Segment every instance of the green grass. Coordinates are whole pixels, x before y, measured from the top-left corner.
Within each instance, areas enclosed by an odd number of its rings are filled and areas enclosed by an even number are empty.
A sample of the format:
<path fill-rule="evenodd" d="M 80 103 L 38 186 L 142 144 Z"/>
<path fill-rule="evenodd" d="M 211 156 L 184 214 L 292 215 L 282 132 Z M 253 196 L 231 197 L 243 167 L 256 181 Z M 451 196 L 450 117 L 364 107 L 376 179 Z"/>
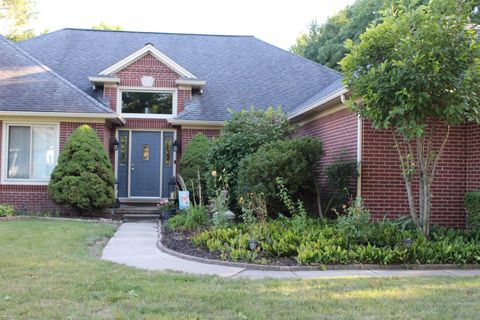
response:
<path fill-rule="evenodd" d="M 99 253 L 98 242 L 113 234 L 115 228 L 111 225 L 79 222 L 42 221 L 13 221 L 0 223 L 0 319 L 320 319 L 476 319 L 480 313 L 480 277 L 452 278 L 395 278 L 389 279 L 367 278 L 346 278 L 315 280 L 236 280 L 213 277 L 200 277 L 171 273 L 143 271 L 99 260 L 95 253 Z"/>

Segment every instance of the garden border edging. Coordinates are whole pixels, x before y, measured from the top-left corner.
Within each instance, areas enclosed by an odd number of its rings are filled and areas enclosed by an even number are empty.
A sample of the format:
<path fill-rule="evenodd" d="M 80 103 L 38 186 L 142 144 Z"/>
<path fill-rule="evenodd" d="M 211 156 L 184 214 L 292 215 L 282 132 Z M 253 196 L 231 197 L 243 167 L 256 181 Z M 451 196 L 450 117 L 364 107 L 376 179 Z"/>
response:
<path fill-rule="evenodd" d="M 322 266 L 318 265 L 314 266 L 288 266 L 266 265 L 238 262 L 225 261 L 203 258 L 186 254 L 175 251 L 164 246 L 162 242 L 162 234 L 163 226 L 159 220 L 158 227 L 158 235 L 157 246 L 159 250 L 167 254 L 183 259 L 196 262 L 208 264 L 242 268 L 253 270 L 274 271 L 289 271 L 293 272 L 298 271 L 315 271 L 338 270 L 376 270 L 380 269 L 387 270 L 442 270 L 469 269 L 480 270 L 480 265 L 470 264 L 463 265 L 449 264 L 432 264 L 398 265 L 359 264 L 337 265 L 328 265 Z"/>
<path fill-rule="evenodd" d="M 110 224 L 119 225 L 121 224 L 121 222 L 116 220 L 103 218 L 95 219 L 67 218 L 69 217 L 55 217 L 39 216 L 35 216 L 21 215 L 23 216 L 18 216 L 0 217 L 0 222 L 5 221 L 11 221 L 30 220 L 63 221 L 89 222 Z"/>

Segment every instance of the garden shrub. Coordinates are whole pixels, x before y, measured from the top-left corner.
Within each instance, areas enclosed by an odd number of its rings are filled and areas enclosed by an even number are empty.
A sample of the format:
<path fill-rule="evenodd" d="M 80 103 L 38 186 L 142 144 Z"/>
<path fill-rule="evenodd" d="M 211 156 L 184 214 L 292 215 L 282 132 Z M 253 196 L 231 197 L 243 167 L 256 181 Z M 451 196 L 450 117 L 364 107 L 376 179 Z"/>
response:
<path fill-rule="evenodd" d="M 357 175 L 357 161 L 345 160 L 343 154 L 339 154 L 333 163 L 325 168 L 326 184 L 326 195 L 325 199 L 329 199 L 324 205 L 324 210 L 327 214 L 331 211 L 339 211 L 342 206 L 348 202 L 351 192 L 350 192 L 352 181 Z"/>
<path fill-rule="evenodd" d="M 7 217 L 14 216 L 15 214 L 15 209 L 12 205 L 4 204 L 0 204 L 0 217 Z"/>
<path fill-rule="evenodd" d="M 315 181 L 316 177 L 315 170 L 316 165 L 322 153 L 322 144 L 318 139 L 306 137 L 295 139 L 274 141 L 261 147 L 254 153 L 245 157 L 240 163 L 238 173 L 237 194 L 243 194 L 247 192 L 253 192 L 258 194 L 262 194 L 265 198 L 270 212 L 277 212 L 286 208 L 276 205 L 280 203 L 277 193 L 277 185 L 276 178 L 282 178 L 284 185 L 295 198 L 300 198 L 303 200 L 315 198 Z"/>
<path fill-rule="evenodd" d="M 231 206 L 236 207 L 236 200 L 238 199 L 237 188 L 237 180 L 239 163 L 244 157 L 254 153 L 259 148 L 263 145 L 277 140 L 284 139 L 290 135 L 293 130 L 284 113 L 280 109 L 275 111 L 272 107 L 266 110 L 256 110 L 252 107 L 251 109 L 233 113 L 231 120 L 226 122 L 221 136 L 213 140 L 212 146 L 208 155 L 207 160 L 211 171 L 216 171 L 219 175 L 215 177 L 209 175 L 208 184 L 209 196 L 215 196 L 218 192 L 218 186 L 217 181 L 220 176 L 223 180 L 222 185 L 228 185 L 231 193 L 229 198 Z"/>
<path fill-rule="evenodd" d="M 202 197 L 206 192 L 206 182 L 208 169 L 207 158 L 211 146 L 211 142 L 203 133 L 199 133 L 193 137 L 183 152 L 180 164 L 180 173 L 186 184 L 187 188 L 197 188 L 195 191 L 197 198 L 200 198 L 198 194 L 198 184 L 199 182 L 202 189 Z"/>
<path fill-rule="evenodd" d="M 472 229 L 476 230 L 480 230 L 480 191 L 473 191 L 471 192 L 467 192 L 465 196 L 465 206 L 467 213 L 467 226 Z"/>
<path fill-rule="evenodd" d="M 194 205 L 190 206 L 188 210 L 170 218 L 167 222 L 167 227 L 172 230 L 179 231 L 198 231 L 204 228 L 208 225 L 209 219 L 205 207 L 201 205 Z"/>
<path fill-rule="evenodd" d="M 100 209 L 112 206 L 114 202 L 114 187 L 115 179 L 111 163 L 102 143 L 94 130 L 89 125 L 83 125 L 75 130 L 70 136 L 66 142 L 64 148 L 59 157 L 58 163 L 52 174 L 48 189 L 50 197 L 58 204 L 66 205 L 80 212 L 93 209 Z"/>

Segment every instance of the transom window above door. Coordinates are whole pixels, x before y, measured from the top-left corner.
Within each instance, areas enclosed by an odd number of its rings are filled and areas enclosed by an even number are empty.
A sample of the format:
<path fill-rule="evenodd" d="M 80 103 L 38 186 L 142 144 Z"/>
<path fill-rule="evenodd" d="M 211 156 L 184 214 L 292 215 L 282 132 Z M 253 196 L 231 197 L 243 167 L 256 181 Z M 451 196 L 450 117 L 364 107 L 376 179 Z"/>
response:
<path fill-rule="evenodd" d="M 121 90 L 121 112 L 125 114 L 136 115 L 143 115 L 148 114 L 160 116 L 171 116 L 175 114 L 175 98 L 174 91 L 156 91 L 152 92 Z"/>

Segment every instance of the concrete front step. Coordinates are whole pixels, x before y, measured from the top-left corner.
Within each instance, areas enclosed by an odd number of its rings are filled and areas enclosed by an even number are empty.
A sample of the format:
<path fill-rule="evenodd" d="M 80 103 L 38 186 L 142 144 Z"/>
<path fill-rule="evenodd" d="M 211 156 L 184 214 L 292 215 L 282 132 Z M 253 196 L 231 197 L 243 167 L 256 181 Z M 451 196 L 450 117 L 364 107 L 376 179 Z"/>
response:
<path fill-rule="evenodd" d="M 161 214 L 159 213 L 155 214 L 123 214 L 123 221 L 126 222 L 143 222 L 150 221 L 157 222 L 160 218 Z"/>

